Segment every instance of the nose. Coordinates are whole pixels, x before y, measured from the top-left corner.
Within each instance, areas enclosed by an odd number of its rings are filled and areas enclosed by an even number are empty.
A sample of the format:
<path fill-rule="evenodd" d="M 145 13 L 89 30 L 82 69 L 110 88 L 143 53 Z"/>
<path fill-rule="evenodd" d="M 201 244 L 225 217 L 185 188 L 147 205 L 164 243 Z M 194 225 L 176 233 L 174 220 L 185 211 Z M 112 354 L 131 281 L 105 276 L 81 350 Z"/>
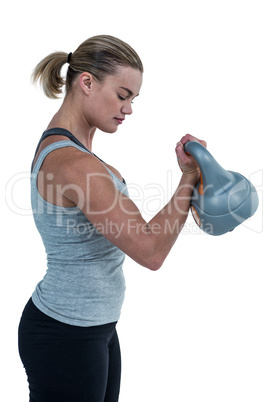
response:
<path fill-rule="evenodd" d="M 124 104 L 121 110 L 122 113 L 127 115 L 131 115 L 133 113 L 132 106 L 131 102 L 127 102 L 129 103 Z"/>

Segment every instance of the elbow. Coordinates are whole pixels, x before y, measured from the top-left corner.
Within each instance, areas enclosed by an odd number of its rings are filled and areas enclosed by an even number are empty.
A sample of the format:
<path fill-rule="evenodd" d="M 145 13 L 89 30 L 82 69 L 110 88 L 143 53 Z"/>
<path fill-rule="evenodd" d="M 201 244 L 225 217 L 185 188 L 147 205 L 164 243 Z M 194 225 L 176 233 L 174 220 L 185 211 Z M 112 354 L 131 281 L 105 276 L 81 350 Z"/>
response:
<path fill-rule="evenodd" d="M 143 243 L 147 246 L 144 251 L 142 260 L 142 265 L 152 271 L 158 271 L 162 266 L 164 262 L 167 255 L 167 253 L 162 249 L 164 248 L 160 247 L 153 242 L 151 237 L 151 241 L 149 244 Z"/>
<path fill-rule="evenodd" d="M 163 263 L 162 262 L 158 263 L 159 262 L 154 262 L 150 264 L 146 267 L 150 270 L 153 271 L 157 271 L 161 268 Z"/>
<path fill-rule="evenodd" d="M 163 264 L 164 261 L 161 259 L 156 258 L 153 256 L 143 256 L 140 254 L 139 256 L 135 258 L 132 257 L 138 264 L 150 270 L 151 271 L 156 271 L 160 269 Z"/>
<path fill-rule="evenodd" d="M 153 271 L 157 271 L 162 267 L 164 260 L 161 256 L 151 256 L 145 261 L 144 266 L 150 270 Z"/>
<path fill-rule="evenodd" d="M 162 266 L 168 253 L 167 253 L 165 249 L 155 241 L 155 237 L 151 236 L 148 234 L 139 245 L 138 249 L 140 254 L 136 255 L 136 260 L 139 264 L 148 269 L 152 271 L 158 271 Z"/>

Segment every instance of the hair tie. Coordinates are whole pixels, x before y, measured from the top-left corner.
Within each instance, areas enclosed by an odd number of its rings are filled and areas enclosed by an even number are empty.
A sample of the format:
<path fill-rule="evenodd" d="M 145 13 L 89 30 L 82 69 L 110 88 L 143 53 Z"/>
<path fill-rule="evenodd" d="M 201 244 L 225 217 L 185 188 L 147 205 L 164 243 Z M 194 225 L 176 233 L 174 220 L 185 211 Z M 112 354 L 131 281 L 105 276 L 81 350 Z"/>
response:
<path fill-rule="evenodd" d="M 67 63 L 69 64 L 71 60 L 72 52 L 70 52 L 67 57 Z"/>

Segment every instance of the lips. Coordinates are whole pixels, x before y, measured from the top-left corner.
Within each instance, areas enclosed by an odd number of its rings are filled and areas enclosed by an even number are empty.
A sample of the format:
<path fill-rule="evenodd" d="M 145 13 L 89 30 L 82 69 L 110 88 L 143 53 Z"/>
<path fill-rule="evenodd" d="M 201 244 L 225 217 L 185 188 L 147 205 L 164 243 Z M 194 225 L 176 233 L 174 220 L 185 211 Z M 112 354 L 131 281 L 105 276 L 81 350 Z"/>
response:
<path fill-rule="evenodd" d="M 124 120 L 124 118 L 115 118 L 116 121 L 120 124 L 122 124 Z"/>

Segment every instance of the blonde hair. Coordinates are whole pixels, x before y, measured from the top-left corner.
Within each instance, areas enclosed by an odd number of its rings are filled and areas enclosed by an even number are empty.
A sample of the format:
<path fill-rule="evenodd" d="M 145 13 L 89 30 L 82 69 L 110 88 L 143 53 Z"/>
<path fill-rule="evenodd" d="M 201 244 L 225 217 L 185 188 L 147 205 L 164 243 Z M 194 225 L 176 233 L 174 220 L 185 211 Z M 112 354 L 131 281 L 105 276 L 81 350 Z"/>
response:
<path fill-rule="evenodd" d="M 63 86 L 66 85 L 66 94 L 71 90 L 72 84 L 77 75 L 83 72 L 89 72 L 97 81 L 101 82 L 106 76 L 115 74 L 118 66 L 129 66 L 143 72 L 143 65 L 138 55 L 133 48 L 121 40 L 112 36 L 106 35 L 99 35 L 90 38 L 83 42 L 74 52 L 70 54 L 63 52 L 55 52 L 50 54 L 38 63 L 33 72 L 32 77 L 34 83 L 39 81 L 46 96 L 55 100 L 62 93 Z M 69 61 L 69 67 L 67 71 L 66 80 L 61 74 L 61 68 Z"/>

